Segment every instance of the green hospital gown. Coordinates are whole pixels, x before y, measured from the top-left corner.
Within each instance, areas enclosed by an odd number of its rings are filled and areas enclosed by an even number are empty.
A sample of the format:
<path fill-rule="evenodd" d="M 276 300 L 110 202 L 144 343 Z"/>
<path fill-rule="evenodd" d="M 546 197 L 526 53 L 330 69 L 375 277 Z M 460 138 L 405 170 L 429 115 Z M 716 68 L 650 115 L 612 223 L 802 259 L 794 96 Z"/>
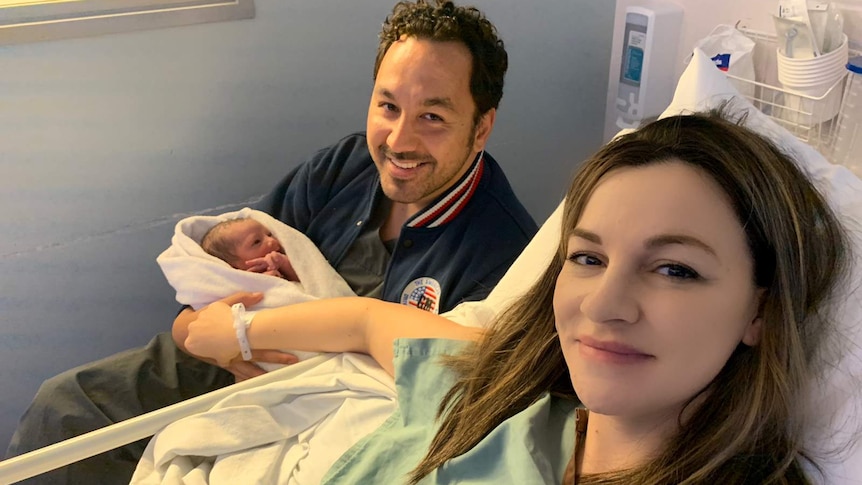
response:
<path fill-rule="evenodd" d="M 390 418 L 378 429 L 351 448 L 330 468 L 322 483 L 329 485 L 356 484 L 406 484 L 408 474 L 423 458 L 437 429 L 436 414 L 440 402 L 455 381 L 453 373 L 439 364 L 439 356 L 457 353 L 465 342 L 437 339 L 400 339 L 395 342 L 395 369 L 399 406 Z M 421 484 L 559 484 L 573 451 L 575 403 L 544 395 L 531 406 L 500 424 L 470 451 L 449 461 L 426 477 Z"/>

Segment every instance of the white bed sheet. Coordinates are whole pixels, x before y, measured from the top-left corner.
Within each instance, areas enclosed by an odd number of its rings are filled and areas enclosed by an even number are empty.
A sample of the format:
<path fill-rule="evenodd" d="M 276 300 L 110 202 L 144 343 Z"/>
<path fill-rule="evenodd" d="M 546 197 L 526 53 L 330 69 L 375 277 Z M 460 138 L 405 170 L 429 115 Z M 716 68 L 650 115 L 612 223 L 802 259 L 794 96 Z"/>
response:
<path fill-rule="evenodd" d="M 273 383 L 236 393 L 216 404 L 211 410 L 176 421 L 157 433 L 150 442 L 132 480 L 132 484 L 280 484 L 303 485 L 318 484 L 327 470 L 350 446 L 382 424 L 396 407 L 394 380 L 368 356 L 345 353 L 320 356 L 313 368 Z"/>

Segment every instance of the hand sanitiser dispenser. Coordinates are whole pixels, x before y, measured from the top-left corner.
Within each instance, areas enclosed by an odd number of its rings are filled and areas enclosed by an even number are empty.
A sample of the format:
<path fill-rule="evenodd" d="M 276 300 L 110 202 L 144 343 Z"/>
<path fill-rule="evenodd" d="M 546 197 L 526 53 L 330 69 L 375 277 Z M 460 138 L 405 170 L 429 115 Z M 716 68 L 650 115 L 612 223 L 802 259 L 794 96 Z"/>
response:
<path fill-rule="evenodd" d="M 676 61 L 683 11 L 678 5 L 666 3 L 652 2 L 642 6 L 638 5 L 627 7 L 625 13 L 625 24 L 616 108 L 618 117 L 616 124 L 621 128 L 635 128 L 645 119 L 657 116 L 666 108 L 672 98 L 675 81 Z"/>

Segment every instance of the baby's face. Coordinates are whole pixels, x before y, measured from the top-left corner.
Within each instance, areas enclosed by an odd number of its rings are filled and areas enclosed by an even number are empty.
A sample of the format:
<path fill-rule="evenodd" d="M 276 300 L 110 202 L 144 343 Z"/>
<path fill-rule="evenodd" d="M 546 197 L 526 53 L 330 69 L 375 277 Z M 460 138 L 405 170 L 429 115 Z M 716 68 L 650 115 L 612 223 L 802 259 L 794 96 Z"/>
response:
<path fill-rule="evenodd" d="M 273 251 L 284 253 L 284 250 L 278 241 L 267 228 L 260 223 L 251 219 L 247 219 L 236 223 L 229 226 L 229 237 L 235 242 L 234 253 L 236 257 L 235 266 L 240 269 L 247 270 L 249 266 L 246 261 L 265 256 Z"/>

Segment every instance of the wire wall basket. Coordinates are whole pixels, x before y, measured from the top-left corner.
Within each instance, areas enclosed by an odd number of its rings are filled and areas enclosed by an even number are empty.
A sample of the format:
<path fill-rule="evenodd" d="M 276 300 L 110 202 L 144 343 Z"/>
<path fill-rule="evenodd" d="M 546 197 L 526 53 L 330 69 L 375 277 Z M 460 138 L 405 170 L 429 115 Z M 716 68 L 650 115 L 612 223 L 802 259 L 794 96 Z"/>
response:
<path fill-rule="evenodd" d="M 774 35 L 738 27 L 740 31 L 755 42 L 754 58 L 755 72 L 755 80 L 746 79 L 727 74 L 729 78 L 739 92 L 761 111 L 801 140 L 809 144 L 829 159 L 841 122 L 845 88 L 850 82 L 850 71 L 835 81 L 823 95 L 815 97 L 792 92 L 780 87 L 777 76 L 776 39 Z M 858 55 L 860 52 L 850 49 L 850 56 Z"/>

